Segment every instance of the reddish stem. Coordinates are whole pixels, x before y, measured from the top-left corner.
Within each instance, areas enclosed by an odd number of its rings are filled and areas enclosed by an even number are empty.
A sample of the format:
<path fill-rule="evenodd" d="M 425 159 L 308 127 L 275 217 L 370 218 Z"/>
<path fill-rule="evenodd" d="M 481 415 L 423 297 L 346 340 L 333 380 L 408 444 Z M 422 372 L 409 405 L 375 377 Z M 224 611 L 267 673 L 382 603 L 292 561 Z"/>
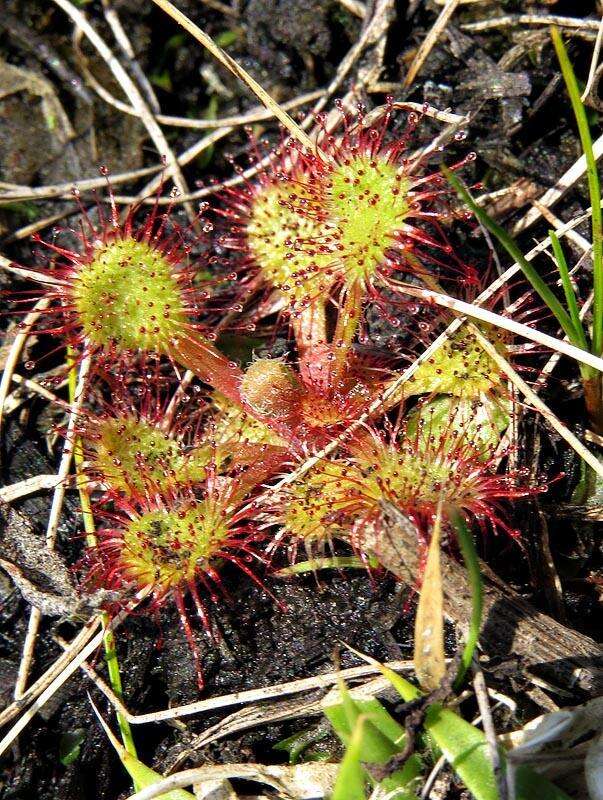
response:
<path fill-rule="evenodd" d="M 243 406 L 240 391 L 240 386 L 243 372 L 236 364 L 228 359 L 207 340 L 193 332 L 189 332 L 185 338 L 179 338 L 172 341 L 170 349 L 171 356 L 180 364 L 190 370 L 203 381 L 214 388 L 231 401 L 239 406 Z"/>
<path fill-rule="evenodd" d="M 292 317 L 291 324 L 297 346 L 299 357 L 300 373 L 305 383 L 312 383 L 317 381 L 317 369 L 320 365 L 317 361 L 316 354 L 325 348 L 327 333 L 325 301 L 321 298 L 316 298 L 309 306 L 300 311 L 298 317 Z"/>

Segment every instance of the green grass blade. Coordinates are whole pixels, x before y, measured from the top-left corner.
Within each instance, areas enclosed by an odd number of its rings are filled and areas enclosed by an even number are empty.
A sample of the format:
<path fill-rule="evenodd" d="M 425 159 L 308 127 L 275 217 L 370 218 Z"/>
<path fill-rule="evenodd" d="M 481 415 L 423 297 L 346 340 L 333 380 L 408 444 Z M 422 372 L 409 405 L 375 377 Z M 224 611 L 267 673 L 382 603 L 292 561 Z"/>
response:
<path fill-rule="evenodd" d="M 367 723 L 366 718 L 362 717 L 357 721 L 340 767 L 331 800 L 366 800 L 365 786 L 367 779 L 366 774 L 362 766 L 364 735 L 364 728 Z"/>
<path fill-rule="evenodd" d="M 576 294 L 572 284 L 568 266 L 561 244 L 555 232 L 551 229 L 548 234 L 551 241 L 555 259 L 561 279 L 566 300 L 567 307 L 577 332 L 580 336 L 582 342 L 581 347 L 586 350 L 589 349 L 589 345 L 579 312 Z"/>
<path fill-rule="evenodd" d="M 352 734 L 360 718 L 365 718 L 363 741 L 363 760 L 367 762 L 384 763 L 398 751 L 393 742 L 401 740 L 403 745 L 405 731 L 403 727 L 394 720 L 375 698 L 364 701 L 357 701 L 351 695 L 344 681 L 340 679 L 339 688 L 342 699 L 341 705 L 327 707 L 324 712 L 339 737 L 347 744 L 351 739 Z"/>
<path fill-rule="evenodd" d="M 405 730 L 387 711 L 376 698 L 365 700 L 357 700 L 352 697 L 343 680 L 339 686 L 343 702 L 337 705 L 325 707 L 324 712 L 335 732 L 347 747 L 345 762 L 350 752 L 355 750 L 354 738 L 358 727 L 362 721 L 361 761 L 367 763 L 384 764 L 405 747 Z M 421 761 L 418 755 L 413 754 L 402 767 L 379 784 L 384 793 L 396 791 L 396 797 L 400 800 L 412 800 L 417 796 L 410 785 L 421 772 Z M 353 780 L 355 774 L 350 755 L 347 765 Z M 368 778 L 368 774 L 364 770 L 364 781 Z"/>
<path fill-rule="evenodd" d="M 385 709 L 377 699 L 373 698 L 366 700 L 354 700 L 350 698 L 348 702 L 353 703 L 354 713 L 350 716 L 350 709 L 344 707 L 344 703 L 326 706 L 324 713 L 335 732 L 344 744 L 348 744 L 358 718 L 362 716 L 370 721 L 369 735 L 364 738 L 370 743 L 371 759 L 365 756 L 365 760 L 385 761 L 397 751 L 393 743 L 398 743 L 400 748 L 404 745 L 405 730 Z"/>
<path fill-rule="evenodd" d="M 601 355 L 603 351 L 603 238 L 600 184 L 586 112 L 582 102 L 576 78 L 561 36 L 557 28 L 551 27 L 551 35 L 575 116 L 585 158 L 591 206 L 592 206 L 593 282 L 594 299 L 593 304 L 593 333 L 592 352 L 596 355 Z"/>
<path fill-rule="evenodd" d="M 453 710 L 434 704 L 427 710 L 424 727 L 476 800 L 498 800 L 499 796 L 484 733 L 462 718 Z M 516 800 L 539 800 L 543 798 L 554 800 L 569 800 L 569 796 L 527 766 L 524 766 L 517 782 Z M 421 695 L 420 691 L 412 684 L 399 675 L 370 657 L 363 655 L 364 660 L 378 668 L 385 677 L 389 680 L 405 702 L 413 700 Z"/>
<path fill-rule="evenodd" d="M 77 437 L 74 443 L 73 455 L 76 477 L 76 484 L 79 495 L 87 546 L 92 547 L 97 543 L 95 524 L 87 486 L 87 480 L 82 471 L 84 456 L 81 440 Z M 116 650 L 115 634 L 109 628 L 109 615 L 101 610 L 100 615 L 104 632 L 104 637 L 103 641 L 106 661 L 110 684 L 114 692 L 119 699 L 123 699 L 123 688 L 119 663 Z M 128 721 L 121 713 L 117 712 L 117 720 L 123 744 L 129 755 L 136 758 L 137 752 L 131 727 Z M 75 363 L 75 353 L 68 347 L 67 354 L 67 360 L 70 367 L 68 375 L 68 384 L 69 400 L 73 404 L 75 394 L 77 377 Z M 141 788 L 135 784 L 136 789 Z"/>
<path fill-rule="evenodd" d="M 466 205 L 471 209 L 482 225 L 492 233 L 520 267 L 531 285 L 554 315 L 570 341 L 575 346 L 580 347 L 578 332 L 575 329 L 571 318 L 561 303 L 533 266 L 525 257 L 512 237 L 500 226 L 481 208 L 477 205 L 469 192 L 456 175 L 451 172 L 446 166 L 442 165 L 441 169 L 446 178 Z"/>
<path fill-rule="evenodd" d="M 455 684 L 457 688 L 461 684 L 473 658 L 476 649 L 480 631 L 483 611 L 483 586 L 478 558 L 472 537 L 461 515 L 456 513 L 452 518 L 462 556 L 467 570 L 472 602 L 472 609 L 468 633 Z"/>
<path fill-rule="evenodd" d="M 492 767 L 489 758 L 487 745 L 484 734 L 454 712 L 435 704 L 428 709 L 425 721 L 425 728 L 469 790 L 477 800 L 498 800 L 498 793 Z M 367 661 L 379 668 L 384 676 L 389 680 L 405 702 L 416 699 L 421 694 L 417 688 L 399 675 L 374 660 L 365 657 Z M 518 800 L 535 800 L 520 797 Z"/>

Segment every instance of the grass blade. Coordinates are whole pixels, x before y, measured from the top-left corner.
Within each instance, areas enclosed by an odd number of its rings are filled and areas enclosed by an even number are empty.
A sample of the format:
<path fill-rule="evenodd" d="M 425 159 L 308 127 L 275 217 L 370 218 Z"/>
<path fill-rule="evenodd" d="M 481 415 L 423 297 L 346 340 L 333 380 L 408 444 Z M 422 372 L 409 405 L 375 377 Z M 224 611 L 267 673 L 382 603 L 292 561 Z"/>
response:
<path fill-rule="evenodd" d="M 582 102 L 576 78 L 560 33 L 556 27 L 551 27 L 551 34 L 554 45 L 576 120 L 586 164 L 587 178 L 592 209 L 593 277 L 593 335 L 592 350 L 594 354 L 599 355 L 603 352 L 603 238 L 600 184 L 586 112 Z"/>
<path fill-rule="evenodd" d="M 471 594 L 472 604 L 472 610 L 467 637 L 460 664 L 455 684 L 456 688 L 460 686 L 473 658 L 476 649 L 480 631 L 483 612 L 483 586 L 477 553 L 470 533 L 461 514 L 457 512 L 452 516 L 452 520 L 461 552 L 467 571 Z"/>
<path fill-rule="evenodd" d="M 533 266 L 527 260 L 512 237 L 500 226 L 481 208 L 477 205 L 470 193 L 457 176 L 452 173 L 446 166 L 442 165 L 441 169 L 446 178 L 466 205 L 471 209 L 477 218 L 498 240 L 520 267 L 536 292 L 554 315 L 570 341 L 575 347 L 580 347 L 580 337 L 574 326 L 572 319 L 552 291 Z"/>
<path fill-rule="evenodd" d="M 376 698 L 365 700 L 357 700 L 352 697 L 344 682 L 340 681 L 339 687 L 343 703 L 325 708 L 324 712 L 335 732 L 347 747 L 340 774 L 345 766 L 352 780 L 357 782 L 357 772 L 352 762 L 356 748 L 355 737 L 360 724 L 362 728 L 360 747 L 360 761 L 367 763 L 384 764 L 403 749 L 405 744 L 405 730 L 387 711 Z M 421 772 L 421 761 L 417 754 L 413 754 L 401 768 L 382 781 L 379 786 L 385 793 L 396 791 L 395 797 L 401 800 L 411 800 L 417 796 L 410 785 Z M 360 763 L 363 773 L 363 784 L 370 777 Z"/>
<path fill-rule="evenodd" d="M 477 800 L 499 800 L 499 795 L 484 733 L 476 728 L 451 709 L 435 704 L 428 708 L 424 723 L 425 729 L 468 789 Z M 549 800 L 570 800 L 568 795 L 528 766 L 523 764 L 517 783 L 516 800 L 534 800 L 542 798 Z M 381 671 L 384 676 L 389 680 L 406 703 L 422 695 L 418 688 L 393 671 L 372 658 L 353 650 L 358 655 Z"/>
<path fill-rule="evenodd" d="M 366 717 L 360 717 L 355 726 L 344 756 L 340 766 L 333 794 L 331 800 L 366 800 L 365 786 L 366 782 L 366 774 L 362 766 L 364 735 L 364 729 L 367 722 Z"/>
<path fill-rule="evenodd" d="M 582 342 L 581 347 L 586 350 L 590 348 L 586 336 L 580 315 L 575 291 L 571 281 L 569 270 L 561 244 L 555 232 L 551 229 L 548 234 L 551 241 L 555 259 L 561 279 L 566 300 L 566 304 L 570 315 Z M 588 368 L 581 364 L 581 371 Z"/>

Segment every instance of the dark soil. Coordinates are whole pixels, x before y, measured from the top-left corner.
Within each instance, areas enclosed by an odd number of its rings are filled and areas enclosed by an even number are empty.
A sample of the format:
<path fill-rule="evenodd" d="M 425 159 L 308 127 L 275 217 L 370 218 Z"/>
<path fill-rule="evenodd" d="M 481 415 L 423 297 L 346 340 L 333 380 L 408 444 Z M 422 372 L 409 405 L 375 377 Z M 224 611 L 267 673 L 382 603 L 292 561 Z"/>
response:
<path fill-rule="evenodd" d="M 493 191 L 523 179 L 538 198 L 580 155 L 580 146 L 546 26 L 500 28 L 477 34 L 463 31 L 463 22 L 525 10 L 523 2 L 492 3 L 486 10 L 463 5 L 430 55 L 410 93 L 404 94 L 400 83 L 416 49 L 438 15 L 430 3 L 398 2 L 390 25 L 381 80 L 397 85 L 394 96 L 472 114 L 466 141 L 451 148 L 450 154 L 477 151 L 472 177 Z M 233 601 L 213 611 L 221 642 L 215 647 L 198 635 L 207 681 L 206 696 L 274 684 L 331 670 L 341 641 L 382 660 L 412 657 L 412 597 L 388 576 L 349 572 L 290 580 L 267 579 L 267 586 L 286 607 L 283 611 L 252 583 L 227 574 L 225 582 Z M 63 68 L 78 75 L 71 39 L 72 26 L 58 6 L 38 0 L 0 0 L 0 61 L 32 71 L 51 86 L 73 129 L 68 135 L 61 122 L 49 126 L 42 98 L 32 91 L 10 92 L 0 84 L 0 181 L 37 186 L 97 176 L 100 163 L 116 174 L 158 161 L 141 123 L 104 103 L 91 90 L 54 72 L 42 46 L 52 48 Z M 596 523 L 564 511 L 579 478 L 579 465 L 529 411 L 523 418 L 520 444 L 524 463 L 539 475 L 565 474 L 538 503 L 529 501 L 514 508 L 515 523 L 524 532 L 521 548 L 502 536 L 482 540 L 482 554 L 492 568 L 533 604 L 579 631 L 596 636 L 601 579 Z M 281 102 L 329 83 L 343 57 L 361 33 L 361 22 L 334 0 L 236 0 L 237 16 L 229 17 L 196 0 L 180 0 L 179 7 L 214 37 L 226 34 L 228 52 Z M 35 719 L 2 764 L 0 799 L 112 800 L 128 793 L 129 783 L 93 713 L 87 692 L 107 718 L 107 702 L 84 676 L 78 673 Z M 163 113 L 199 117 L 209 112 L 228 117 L 256 105 L 245 89 L 150 3 L 116 0 L 114 5 L 132 41 L 140 67 L 152 78 Z M 199 696 L 189 651 L 175 615 L 167 609 L 158 618 L 135 616 L 119 634 L 119 653 L 128 707 L 138 714 L 194 700 Z M 6 485 L 38 473 L 52 472 L 57 461 L 55 442 L 46 435 L 53 423 L 38 402 L 18 409 L 4 433 L 2 479 Z M 184 764 L 230 761 L 276 762 L 285 757 L 272 746 L 289 735 L 319 723 L 318 717 L 252 728 L 195 752 Z M 9 704 L 30 609 L 5 575 L 0 572 L 0 697 Z M 225 713 L 184 718 L 185 730 L 160 724 L 134 729 L 143 762 L 165 772 L 199 732 L 220 721 Z M 28 263 L 32 244 L 14 240 L 12 233 L 27 223 L 64 211 L 66 227 L 74 204 L 68 200 L 45 200 L 0 207 L 0 233 L 3 255 Z M 244 153 L 247 138 L 240 129 L 183 170 L 190 185 L 232 174 L 228 155 Z M 568 365 L 555 373 L 544 396 L 561 417 L 580 431 L 585 426 L 577 377 Z M 512 695 L 519 703 L 517 719 L 505 721 L 512 727 L 543 711 L 526 691 L 530 685 L 519 664 L 488 675 L 488 683 Z M 53 633 L 70 637 L 80 621 L 46 617 L 37 646 L 34 679 L 59 655 Z M 74 494 L 68 496 L 58 545 L 68 564 L 76 562 L 80 549 L 78 509 Z M 551 600 L 541 544 L 544 523 L 563 589 L 562 606 Z M 554 210 L 565 221 L 588 206 L 586 188 L 578 182 Z M 49 504 L 46 493 L 15 505 L 43 534 Z M 580 79 L 586 80 L 594 39 L 571 38 L 571 55 Z M 92 71 L 105 87 L 121 99 L 120 90 L 94 52 L 82 43 Z M 166 127 L 173 151 L 182 152 L 203 133 Z M 527 196 L 517 206 L 491 210 L 509 229 L 527 208 Z M 484 239 L 462 235 L 468 258 L 489 260 Z M 557 2 L 553 13 L 577 16 L 593 13 L 591 3 Z M 111 39 L 98 2 L 78 3 L 107 39 Z M 59 757 L 73 733 L 81 737 L 80 756 L 67 767 Z M 550 695 L 562 706 L 586 699 L 578 692 L 557 693 L 552 686 Z M 540 222 L 520 240 L 525 250 L 548 229 Z M 222 85 L 218 96 L 202 76 L 209 65 Z M 341 647 L 342 666 L 356 665 L 358 660 Z M 320 745 L 335 755 L 339 745 L 328 736 Z M 593 109 L 590 119 L 596 136 L 600 133 L 600 117 Z M 383 93 L 366 97 L 368 108 L 384 101 Z M 343 94 L 354 81 L 354 69 L 338 93 Z M 535 4 L 533 10 L 549 12 L 549 4 Z M 0 330 L 7 331 L 8 318 L 0 315 Z M 509 66 L 499 64 L 517 47 Z M 456 648 L 452 630 L 448 648 Z M 0 289 L 7 279 L 0 271 Z"/>

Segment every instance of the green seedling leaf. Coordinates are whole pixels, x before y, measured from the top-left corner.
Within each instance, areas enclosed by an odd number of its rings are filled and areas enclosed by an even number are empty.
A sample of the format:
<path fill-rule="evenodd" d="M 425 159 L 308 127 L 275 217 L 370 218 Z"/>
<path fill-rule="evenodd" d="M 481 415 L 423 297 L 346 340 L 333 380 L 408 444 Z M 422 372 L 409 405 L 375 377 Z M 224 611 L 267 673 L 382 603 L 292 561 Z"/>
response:
<path fill-rule="evenodd" d="M 172 92 L 173 86 L 170 74 L 168 70 L 163 70 L 163 71 L 154 73 L 149 76 L 152 84 L 163 90 L 167 92 Z"/>
<path fill-rule="evenodd" d="M 337 557 L 323 557 L 297 563 L 280 569 L 275 574 L 281 577 L 309 573 L 314 573 L 321 570 L 334 569 L 366 569 L 368 565 L 373 568 L 378 568 L 379 564 L 378 560 L 372 557 L 365 561 L 355 556 L 347 556 Z"/>
<path fill-rule="evenodd" d="M 365 786 L 367 781 L 367 777 L 362 765 L 364 741 L 364 728 L 367 723 L 366 718 L 361 716 L 355 726 L 340 767 L 331 800 L 366 800 Z"/>
<path fill-rule="evenodd" d="M 467 787 L 478 800 L 498 800 L 498 794 L 492 768 L 489 760 L 485 738 L 483 734 L 452 711 L 435 704 L 428 710 L 425 722 L 425 728 Z M 389 680 L 406 703 L 419 697 L 420 693 L 416 687 L 396 673 L 375 661 L 364 656 L 372 664 L 379 668 L 383 675 Z"/>
<path fill-rule="evenodd" d="M 342 698 L 342 706 L 348 731 L 350 736 L 360 717 L 364 715 L 367 719 L 364 729 L 364 759 L 369 762 L 382 763 L 391 757 L 396 751 L 393 741 L 404 736 L 404 729 L 397 725 L 386 734 L 382 728 L 389 725 L 388 715 L 382 707 L 378 700 L 356 701 L 350 694 L 344 681 L 339 679 L 339 688 Z M 343 723 L 338 728 L 343 731 Z M 366 715 L 371 713 L 372 719 Z"/>
<path fill-rule="evenodd" d="M 586 163 L 590 200 L 592 208 L 593 278 L 594 297 L 593 302 L 593 331 L 592 352 L 599 357 L 603 351 L 603 214 L 601 208 L 601 199 L 600 184 L 586 111 L 581 99 L 580 90 L 562 38 L 557 28 L 552 26 L 551 34 L 554 45 L 576 120 Z"/>
<path fill-rule="evenodd" d="M 68 766 L 76 761 L 80 754 L 81 746 L 85 739 L 86 731 L 80 727 L 62 735 L 59 744 L 59 759 L 64 766 Z"/>
<path fill-rule="evenodd" d="M 498 791 L 494 774 L 488 753 L 488 749 L 484 734 L 454 712 L 435 704 L 428 709 L 425 720 L 425 728 L 462 781 L 478 800 L 498 800 Z"/>
<path fill-rule="evenodd" d="M 181 48 L 186 44 L 187 38 L 184 33 L 176 33 L 168 39 L 162 50 L 167 51 L 177 50 Z"/>
<path fill-rule="evenodd" d="M 344 743 L 349 743 L 354 727 L 358 718 L 363 715 L 370 719 L 371 727 L 375 730 L 374 743 L 375 759 L 389 758 L 399 747 L 403 746 L 404 728 L 391 717 L 378 700 L 374 699 L 362 700 L 355 700 L 350 698 L 345 702 L 351 702 L 353 710 L 351 714 L 349 708 L 345 708 L 343 703 L 326 707 L 324 712 L 335 732 Z"/>
<path fill-rule="evenodd" d="M 15 215 L 17 218 L 22 219 L 28 222 L 32 222 L 40 217 L 40 212 L 36 205 L 32 202 L 27 201 L 19 202 L 18 201 L 5 203 L 2 206 L 3 210 L 8 211 Z"/>
<path fill-rule="evenodd" d="M 214 42 L 220 47 L 225 49 L 238 41 L 243 32 L 241 28 L 236 28 L 224 31 L 216 36 Z"/>
<path fill-rule="evenodd" d="M 413 658 L 416 675 L 423 689 L 433 691 L 439 686 L 446 673 L 444 642 L 443 596 L 440 550 L 440 540 L 442 513 L 442 503 L 440 499 L 437 510 L 427 556 L 417 609 L 414 632 L 415 636 Z"/>
<path fill-rule="evenodd" d="M 305 753 L 309 748 L 326 737 L 327 731 L 317 726 L 300 731 L 274 745 L 273 750 L 289 753 L 289 764 L 297 764 L 301 759 L 303 755 L 303 761 L 322 761 L 328 759 L 328 753 L 320 752 Z"/>
<path fill-rule="evenodd" d="M 445 166 L 441 166 L 442 171 L 446 178 L 456 191 L 459 197 L 473 212 L 482 225 L 494 235 L 522 270 L 524 274 L 543 301 L 554 315 L 570 341 L 575 347 L 580 347 L 580 337 L 574 326 L 571 317 L 535 268 L 526 258 L 513 238 L 486 213 L 481 207 L 477 205 L 470 193 L 457 176 Z"/>
<path fill-rule="evenodd" d="M 539 800 L 542 798 L 548 800 L 571 800 L 568 794 L 526 765 L 520 765 L 515 772 L 515 794 L 516 800 Z"/>
<path fill-rule="evenodd" d="M 468 789 L 477 800 L 500 800 L 484 734 L 453 711 L 435 703 L 427 711 L 424 724 L 425 729 Z M 528 770 L 531 775 L 522 777 L 519 781 L 515 800 L 539 800 L 543 798 L 558 800 L 569 800 L 568 796 L 548 781 L 525 765 L 522 770 Z M 404 701 L 408 702 L 420 696 L 419 690 L 412 684 L 374 659 L 352 650 L 366 661 L 378 668 L 397 690 Z"/>
<path fill-rule="evenodd" d="M 114 735 L 100 714 L 94 703 L 90 700 L 94 711 L 109 740 L 113 746 L 124 767 L 129 774 L 138 789 L 143 789 L 152 785 L 162 780 L 164 776 L 142 763 L 139 759 L 130 754 L 121 744 Z M 194 800 L 194 795 L 182 789 L 175 789 L 159 796 L 157 800 Z"/>
<path fill-rule="evenodd" d="M 336 733 L 350 750 L 360 720 L 363 720 L 361 749 L 362 761 L 367 763 L 384 764 L 393 756 L 402 751 L 405 743 L 405 729 L 392 718 L 379 701 L 373 698 L 368 700 L 354 700 L 342 680 L 339 687 L 343 703 L 327 707 L 324 712 Z M 396 791 L 399 799 L 415 797 L 408 785 L 421 773 L 421 761 L 417 755 L 413 755 L 406 762 L 403 767 L 379 784 L 385 792 Z"/>

